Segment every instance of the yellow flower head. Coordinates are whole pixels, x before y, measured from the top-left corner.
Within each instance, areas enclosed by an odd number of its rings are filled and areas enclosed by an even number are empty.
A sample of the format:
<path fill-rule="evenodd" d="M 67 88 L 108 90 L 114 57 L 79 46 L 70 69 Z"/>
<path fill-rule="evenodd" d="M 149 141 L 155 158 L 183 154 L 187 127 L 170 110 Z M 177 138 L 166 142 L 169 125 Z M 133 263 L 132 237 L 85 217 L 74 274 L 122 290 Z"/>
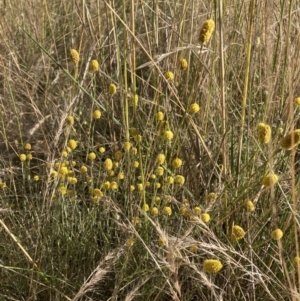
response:
<path fill-rule="evenodd" d="M 131 147 L 131 143 L 127 141 L 127 142 L 124 143 L 123 148 L 125 151 L 129 151 Z"/>
<path fill-rule="evenodd" d="M 60 186 L 58 190 L 62 195 L 65 195 L 67 192 L 67 188 L 64 186 Z"/>
<path fill-rule="evenodd" d="M 208 213 L 204 213 L 201 215 L 201 219 L 204 223 L 208 223 L 210 220 L 211 219 L 209 214 Z"/>
<path fill-rule="evenodd" d="M 122 172 L 118 173 L 118 176 L 117 176 L 119 180 L 123 180 L 125 177 L 124 173 Z"/>
<path fill-rule="evenodd" d="M 295 106 L 299 107 L 300 105 L 300 97 L 297 97 L 294 101 Z"/>
<path fill-rule="evenodd" d="M 158 154 L 156 160 L 157 164 L 159 164 L 159 165 L 164 163 L 166 158 L 164 154 L 160 153 L 162 154 Z"/>
<path fill-rule="evenodd" d="M 112 95 L 116 93 L 117 89 L 115 85 L 114 84 L 110 84 L 109 89 L 109 93 Z"/>
<path fill-rule="evenodd" d="M 157 216 L 159 212 L 159 211 L 157 207 L 152 207 L 150 213 L 152 214 L 150 215 Z"/>
<path fill-rule="evenodd" d="M 66 122 L 67 124 L 71 126 L 74 124 L 74 117 L 70 115 L 68 117 L 67 115 Z"/>
<path fill-rule="evenodd" d="M 68 142 L 68 147 L 72 150 L 76 149 L 77 145 L 77 143 L 74 139 L 70 139 Z"/>
<path fill-rule="evenodd" d="M 96 154 L 93 152 L 92 152 L 88 154 L 88 159 L 92 161 L 96 159 Z"/>
<path fill-rule="evenodd" d="M 80 59 L 79 56 L 79 52 L 78 54 L 77 50 L 73 49 L 70 50 L 70 54 L 71 60 L 76 64 L 74 65 L 78 65 Z"/>
<path fill-rule="evenodd" d="M 102 189 L 106 190 L 110 189 L 110 183 L 111 185 L 110 181 L 105 181 L 101 186 Z"/>
<path fill-rule="evenodd" d="M 245 200 L 244 205 L 247 211 L 251 212 L 255 211 L 255 207 L 254 203 L 250 200 L 246 199 L 248 200 Z"/>
<path fill-rule="evenodd" d="M 141 142 L 142 140 L 142 136 L 140 135 L 135 135 L 134 137 L 134 141 L 137 143 Z"/>
<path fill-rule="evenodd" d="M 97 60 L 92 60 L 90 64 L 90 71 L 94 73 L 98 71 L 99 69 L 99 64 Z"/>
<path fill-rule="evenodd" d="M 168 130 L 164 132 L 164 139 L 167 140 L 172 140 L 174 136 L 173 132 L 169 130 Z"/>
<path fill-rule="evenodd" d="M 239 226 L 236 225 L 234 226 L 233 227 L 231 235 L 231 239 L 233 242 L 237 242 L 237 241 L 242 239 L 243 237 L 244 239 L 245 234 L 246 234 L 244 230 Z"/>
<path fill-rule="evenodd" d="M 101 115 L 101 111 L 99 110 L 95 110 L 93 113 L 93 118 L 96 119 L 100 119 Z"/>
<path fill-rule="evenodd" d="M 165 73 L 165 78 L 168 80 L 173 81 L 174 80 L 174 76 L 173 72 L 169 71 Z"/>
<path fill-rule="evenodd" d="M 212 19 L 208 19 L 210 20 L 205 21 L 200 32 L 199 39 L 200 43 L 204 44 L 208 43 L 208 42 L 210 39 L 215 27 L 215 23 Z"/>
<path fill-rule="evenodd" d="M 185 181 L 185 178 L 181 175 L 176 175 L 174 179 L 174 182 L 179 185 L 183 185 Z"/>
<path fill-rule="evenodd" d="M 278 176 L 275 174 L 269 173 L 271 174 L 269 174 L 263 178 L 262 183 L 265 187 L 271 187 L 275 185 L 278 181 Z"/>
<path fill-rule="evenodd" d="M 102 154 L 103 153 L 107 150 L 103 147 L 99 147 L 98 151 Z"/>
<path fill-rule="evenodd" d="M 26 159 L 29 161 L 33 159 L 33 158 L 32 154 L 27 154 Z"/>
<path fill-rule="evenodd" d="M 149 210 L 149 206 L 146 202 L 144 205 L 143 203 L 142 209 L 144 212 L 148 212 Z"/>
<path fill-rule="evenodd" d="M 159 166 L 156 170 L 155 173 L 157 176 L 162 176 L 164 173 L 164 168 Z"/>
<path fill-rule="evenodd" d="M 293 262 L 294 267 L 298 269 L 300 268 L 300 257 L 299 256 L 295 256 L 297 257 L 294 257 Z"/>
<path fill-rule="evenodd" d="M 103 166 L 106 171 L 107 171 L 111 170 L 113 167 L 113 163 L 111 159 L 108 158 L 104 161 Z"/>
<path fill-rule="evenodd" d="M 265 143 L 265 144 L 269 143 L 269 142 L 271 138 L 271 127 L 268 125 L 263 123 L 259 123 L 257 127 L 258 135 L 258 139 L 261 143 Z"/>
<path fill-rule="evenodd" d="M 181 60 L 180 58 L 180 69 L 182 70 L 186 70 L 188 66 L 188 63 L 186 59 L 182 58 Z"/>
<path fill-rule="evenodd" d="M 110 189 L 113 190 L 117 190 L 118 189 L 118 185 L 117 182 L 113 181 L 110 183 Z"/>
<path fill-rule="evenodd" d="M 163 209 L 164 214 L 168 216 L 171 216 L 172 215 L 172 211 L 171 207 L 167 206 L 166 205 Z"/>
<path fill-rule="evenodd" d="M 19 157 L 20 161 L 22 162 L 26 161 L 26 157 L 27 159 L 26 154 L 21 154 Z"/>
<path fill-rule="evenodd" d="M 114 158 L 117 162 L 121 161 L 121 160 L 123 156 L 122 152 L 119 150 L 120 151 L 116 151 L 114 154 Z"/>
<path fill-rule="evenodd" d="M 291 132 L 283 138 L 282 139 L 280 142 L 280 145 L 283 149 L 290 150 L 292 149 L 300 143 L 300 129 L 298 129 Z"/>
<path fill-rule="evenodd" d="M 219 272 L 222 268 L 223 267 L 222 263 L 218 260 L 212 259 L 206 259 L 203 264 L 203 268 L 206 273 L 215 273 Z"/>
<path fill-rule="evenodd" d="M 132 247 L 133 246 L 135 242 L 133 238 L 128 238 L 130 239 L 127 239 L 126 243 L 128 247 Z"/>
<path fill-rule="evenodd" d="M 80 171 L 82 173 L 87 173 L 87 169 L 88 170 L 86 166 L 82 165 L 84 166 L 81 166 Z"/>
<path fill-rule="evenodd" d="M 164 118 L 164 113 L 160 111 L 156 113 L 156 120 L 158 121 L 162 121 Z"/>
<path fill-rule="evenodd" d="M 132 147 L 130 151 L 131 154 L 133 155 L 137 155 L 138 150 L 137 149 L 136 147 Z"/>
<path fill-rule="evenodd" d="M 30 143 L 26 143 L 24 146 L 24 149 L 27 150 L 31 150 L 31 144 Z"/>
<path fill-rule="evenodd" d="M 137 94 L 135 94 L 131 96 L 131 104 L 132 106 L 136 106 L 138 103 L 139 98 Z"/>
<path fill-rule="evenodd" d="M 280 240 L 283 236 L 283 234 L 282 230 L 278 228 L 279 229 L 274 229 L 276 230 L 272 231 L 271 235 L 272 239 L 276 240 Z"/>
<path fill-rule="evenodd" d="M 199 112 L 200 110 L 200 106 L 196 103 L 192 103 L 189 108 L 189 112 L 192 114 L 195 114 Z"/>
<path fill-rule="evenodd" d="M 217 197 L 216 193 L 212 192 L 210 193 L 206 196 L 206 200 L 208 203 L 213 202 L 215 201 Z"/>
<path fill-rule="evenodd" d="M 170 176 L 168 176 L 166 180 L 167 183 L 169 184 L 173 184 L 174 182 L 174 177 Z"/>
<path fill-rule="evenodd" d="M 99 188 L 98 190 L 97 188 L 93 190 L 93 196 L 99 197 L 99 198 L 103 197 L 103 193 Z"/>
<path fill-rule="evenodd" d="M 172 166 L 176 169 L 180 168 L 182 165 L 182 160 L 179 158 L 175 158 L 172 162 Z"/>
<path fill-rule="evenodd" d="M 199 206 L 195 206 L 197 207 L 194 207 L 193 212 L 195 215 L 199 215 L 201 212 L 201 208 Z"/>
<path fill-rule="evenodd" d="M 198 249 L 198 246 L 195 244 L 189 246 L 189 251 L 192 253 L 197 253 Z"/>

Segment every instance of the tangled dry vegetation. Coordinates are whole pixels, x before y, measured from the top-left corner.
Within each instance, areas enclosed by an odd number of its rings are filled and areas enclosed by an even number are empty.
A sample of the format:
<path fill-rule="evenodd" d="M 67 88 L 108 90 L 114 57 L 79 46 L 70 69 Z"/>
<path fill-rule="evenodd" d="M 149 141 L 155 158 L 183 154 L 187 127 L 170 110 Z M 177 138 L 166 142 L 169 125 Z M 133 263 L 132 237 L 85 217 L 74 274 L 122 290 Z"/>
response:
<path fill-rule="evenodd" d="M 194 1 L 123 0 L 25 1 L 7 0 L 1 2 L 0 39 L 1 166 L 0 173 L 0 300 L 82 300 L 156 300 L 198 301 L 211 300 L 300 300 L 299 213 L 299 167 L 298 160 L 300 91 L 298 87 L 300 34 L 298 1 L 226 1 Z"/>

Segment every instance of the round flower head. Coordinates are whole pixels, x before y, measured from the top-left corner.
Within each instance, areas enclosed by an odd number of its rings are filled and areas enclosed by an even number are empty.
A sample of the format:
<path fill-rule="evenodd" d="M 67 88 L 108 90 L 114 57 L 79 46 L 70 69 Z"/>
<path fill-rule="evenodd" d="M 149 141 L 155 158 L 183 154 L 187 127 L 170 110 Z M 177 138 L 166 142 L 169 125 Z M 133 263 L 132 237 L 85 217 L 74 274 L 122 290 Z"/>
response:
<path fill-rule="evenodd" d="M 141 142 L 142 140 L 142 136 L 140 135 L 135 135 L 134 137 L 134 141 L 137 143 Z"/>
<path fill-rule="evenodd" d="M 216 193 L 212 192 L 210 193 L 206 196 L 206 200 L 208 203 L 213 202 L 215 201 L 217 197 Z"/>
<path fill-rule="evenodd" d="M 174 76 L 173 72 L 169 71 L 165 73 L 165 77 L 166 79 L 171 81 L 174 80 Z"/>
<path fill-rule="evenodd" d="M 93 152 L 92 152 L 88 154 L 88 159 L 92 161 L 96 159 L 96 154 Z"/>
<path fill-rule="evenodd" d="M 157 207 L 155 207 L 151 208 L 151 212 L 150 210 L 151 215 L 156 216 L 158 215 L 159 211 Z"/>
<path fill-rule="evenodd" d="M 180 69 L 182 70 L 186 70 L 188 66 L 188 63 L 186 59 L 182 58 L 181 60 L 180 58 Z"/>
<path fill-rule="evenodd" d="M 69 115 L 68 117 L 67 115 L 66 122 L 67 124 L 71 126 L 74 124 L 74 117 Z"/>
<path fill-rule="evenodd" d="M 233 227 L 231 235 L 231 239 L 233 242 L 237 242 L 237 241 L 242 239 L 243 237 L 244 239 L 245 234 L 246 234 L 244 230 L 239 226 L 236 225 L 234 226 Z"/>
<path fill-rule="evenodd" d="M 118 185 L 117 182 L 113 181 L 110 183 L 110 189 L 113 190 L 117 190 L 118 189 Z"/>
<path fill-rule="evenodd" d="M 33 159 L 33 158 L 32 154 L 27 154 L 26 159 L 29 161 Z"/>
<path fill-rule="evenodd" d="M 174 136 L 173 132 L 169 130 L 168 130 L 164 132 L 164 139 L 167 140 L 172 140 Z"/>
<path fill-rule="evenodd" d="M 114 84 L 110 84 L 109 88 L 109 92 L 111 95 L 115 94 L 117 89 L 115 85 Z"/>
<path fill-rule="evenodd" d="M 210 215 L 208 213 L 204 213 L 201 215 L 201 219 L 204 223 L 208 223 L 210 220 Z"/>
<path fill-rule="evenodd" d="M 195 215 L 199 215 L 201 212 L 201 208 L 199 206 L 195 206 L 197 207 L 194 207 L 193 212 Z"/>
<path fill-rule="evenodd" d="M 185 181 L 185 178 L 181 175 L 176 175 L 174 179 L 174 182 L 179 185 L 183 185 Z"/>
<path fill-rule="evenodd" d="M 164 154 L 158 154 L 156 160 L 157 164 L 159 164 L 159 165 L 164 163 L 166 158 Z"/>
<path fill-rule="evenodd" d="M 164 214 L 168 216 L 171 216 L 172 215 L 172 211 L 171 207 L 167 206 L 166 205 L 163 209 Z"/>
<path fill-rule="evenodd" d="M 108 158 L 108 159 L 105 160 L 103 164 L 104 169 L 107 171 L 111 170 L 113 168 L 113 164 L 112 160 Z"/>
<path fill-rule="evenodd" d="M 92 60 L 90 64 L 90 71 L 94 73 L 98 71 L 99 71 L 99 64 L 97 60 Z"/>
<path fill-rule="evenodd" d="M 212 259 L 206 259 L 203 264 L 203 268 L 206 273 L 215 273 L 219 272 L 222 268 L 223 267 L 222 263 L 218 260 Z"/>
<path fill-rule="evenodd" d="M 127 239 L 126 243 L 128 247 L 132 247 L 133 246 L 135 242 L 133 238 L 128 238 L 130 239 Z"/>
<path fill-rule="evenodd" d="M 275 231 L 272 231 L 271 235 L 272 239 L 276 240 L 280 240 L 283 236 L 283 234 L 282 230 L 278 228 L 279 229 L 273 230 Z"/>
<path fill-rule="evenodd" d="M 189 246 L 189 251 L 192 253 L 197 253 L 198 249 L 198 246 L 195 244 Z"/>
<path fill-rule="evenodd" d="M 158 167 L 155 172 L 156 175 L 158 176 L 162 176 L 164 173 L 164 168 L 162 167 Z"/>
<path fill-rule="evenodd" d="M 76 149 L 77 145 L 77 142 L 73 139 L 72 139 L 68 141 L 68 147 L 72 150 Z"/>
<path fill-rule="evenodd" d="M 295 256 L 297 257 L 294 257 L 293 262 L 294 267 L 298 269 L 300 268 L 300 257 L 299 256 Z"/>
<path fill-rule="evenodd" d="M 19 157 L 20 161 L 22 162 L 26 161 L 26 154 L 21 154 Z"/>
<path fill-rule="evenodd" d="M 132 106 L 136 106 L 138 103 L 139 98 L 137 94 L 133 94 L 135 95 L 132 95 L 131 100 L 131 104 Z"/>
<path fill-rule="evenodd" d="M 298 106 L 296 107 L 300 106 L 300 97 L 297 97 L 294 101 L 295 106 Z"/>
<path fill-rule="evenodd" d="M 148 212 L 149 210 L 149 206 L 146 202 L 144 205 L 143 203 L 142 209 L 144 212 Z"/>
<path fill-rule="evenodd" d="M 70 50 L 70 54 L 71 60 L 76 64 L 74 65 L 78 65 L 80 59 L 79 56 L 79 52 L 78 54 L 77 50 L 73 49 Z"/>
<path fill-rule="evenodd" d="M 107 150 L 103 147 L 99 147 L 98 151 L 102 154 L 103 153 Z"/>
<path fill-rule="evenodd" d="M 24 146 L 24 149 L 27 150 L 31 150 L 31 144 L 30 143 L 26 143 Z"/>
<path fill-rule="evenodd" d="M 283 149 L 290 150 L 292 149 L 300 143 L 300 129 L 298 129 L 293 131 L 287 135 L 280 141 L 280 145 Z"/>
<path fill-rule="evenodd" d="M 100 119 L 101 115 L 101 111 L 99 110 L 95 110 L 93 113 L 93 118 L 96 119 Z"/>
<path fill-rule="evenodd" d="M 121 151 L 116 151 L 114 154 L 114 159 L 117 161 L 121 161 L 123 155 Z"/>
<path fill-rule="evenodd" d="M 82 167 L 81 165 L 80 172 L 83 173 L 87 173 L 88 170 L 87 167 L 83 165 Z"/>
<path fill-rule="evenodd" d="M 158 121 L 162 121 L 164 118 L 164 113 L 162 112 L 157 112 L 156 116 L 156 120 Z"/>
<path fill-rule="evenodd" d="M 278 181 L 278 176 L 275 174 L 268 174 L 268 175 L 264 177 L 262 181 L 262 185 L 264 185 L 266 187 L 271 187 L 275 185 Z"/>
<path fill-rule="evenodd" d="M 208 19 L 210 20 L 205 21 L 200 32 L 199 39 L 200 43 L 204 44 L 208 43 L 208 42 L 210 39 L 215 27 L 215 23 L 212 19 Z"/>
<path fill-rule="evenodd" d="M 167 183 L 169 184 L 173 184 L 174 182 L 174 177 L 170 176 L 168 176 L 166 180 Z"/>
<path fill-rule="evenodd" d="M 172 162 L 172 166 L 176 169 L 181 167 L 182 165 L 182 160 L 179 158 L 175 158 Z"/>
<path fill-rule="evenodd" d="M 271 138 L 271 127 L 268 125 L 263 123 L 259 123 L 257 127 L 258 136 L 258 140 L 262 143 L 266 143 L 265 144 L 269 143 L 269 142 Z"/>
<path fill-rule="evenodd" d="M 199 112 L 200 110 L 200 106 L 196 103 L 192 103 L 189 108 L 189 112 L 192 114 L 195 114 Z"/>
<path fill-rule="evenodd" d="M 35 175 L 33 179 L 35 180 L 33 181 L 39 181 L 40 177 L 37 175 Z"/>
<path fill-rule="evenodd" d="M 127 141 L 127 142 L 124 143 L 123 148 L 125 151 L 129 151 L 131 147 L 131 143 Z"/>
<path fill-rule="evenodd" d="M 244 205 L 247 211 L 251 212 L 255 211 L 255 207 L 254 203 L 250 200 L 246 199 L 248 200 L 245 200 Z"/>

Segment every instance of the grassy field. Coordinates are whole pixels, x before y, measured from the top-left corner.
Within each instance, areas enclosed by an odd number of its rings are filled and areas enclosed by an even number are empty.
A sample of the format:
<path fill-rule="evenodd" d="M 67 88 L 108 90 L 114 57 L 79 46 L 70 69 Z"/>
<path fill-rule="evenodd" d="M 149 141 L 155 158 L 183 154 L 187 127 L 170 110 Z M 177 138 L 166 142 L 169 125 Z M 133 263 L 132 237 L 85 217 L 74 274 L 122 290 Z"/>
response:
<path fill-rule="evenodd" d="M 300 300 L 299 207 L 299 153 L 296 147 L 300 141 L 299 106 L 300 1 L 268 0 L 228 1 L 170 0 L 42 0 L 7 0 L 0 3 L 0 124 L 0 300 L 41 301 L 99 301 L 136 300 L 167 301 Z"/>

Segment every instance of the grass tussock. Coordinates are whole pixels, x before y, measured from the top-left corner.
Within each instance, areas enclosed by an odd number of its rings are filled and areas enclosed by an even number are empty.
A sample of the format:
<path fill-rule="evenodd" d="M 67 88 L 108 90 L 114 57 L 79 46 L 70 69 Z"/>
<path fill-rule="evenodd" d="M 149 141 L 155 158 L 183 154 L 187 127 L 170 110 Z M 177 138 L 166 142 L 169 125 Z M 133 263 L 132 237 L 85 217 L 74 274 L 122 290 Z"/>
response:
<path fill-rule="evenodd" d="M 0 107 L 0 165 L 0 300 L 113 300 L 176 300 L 180 301 L 211 300 L 300 300 L 299 213 L 299 89 L 299 12 L 294 1 L 234 1 L 205 3 L 200 1 L 101 1 L 24 1 L 8 0 L 0 4 L 2 19 L 0 23 Z"/>

